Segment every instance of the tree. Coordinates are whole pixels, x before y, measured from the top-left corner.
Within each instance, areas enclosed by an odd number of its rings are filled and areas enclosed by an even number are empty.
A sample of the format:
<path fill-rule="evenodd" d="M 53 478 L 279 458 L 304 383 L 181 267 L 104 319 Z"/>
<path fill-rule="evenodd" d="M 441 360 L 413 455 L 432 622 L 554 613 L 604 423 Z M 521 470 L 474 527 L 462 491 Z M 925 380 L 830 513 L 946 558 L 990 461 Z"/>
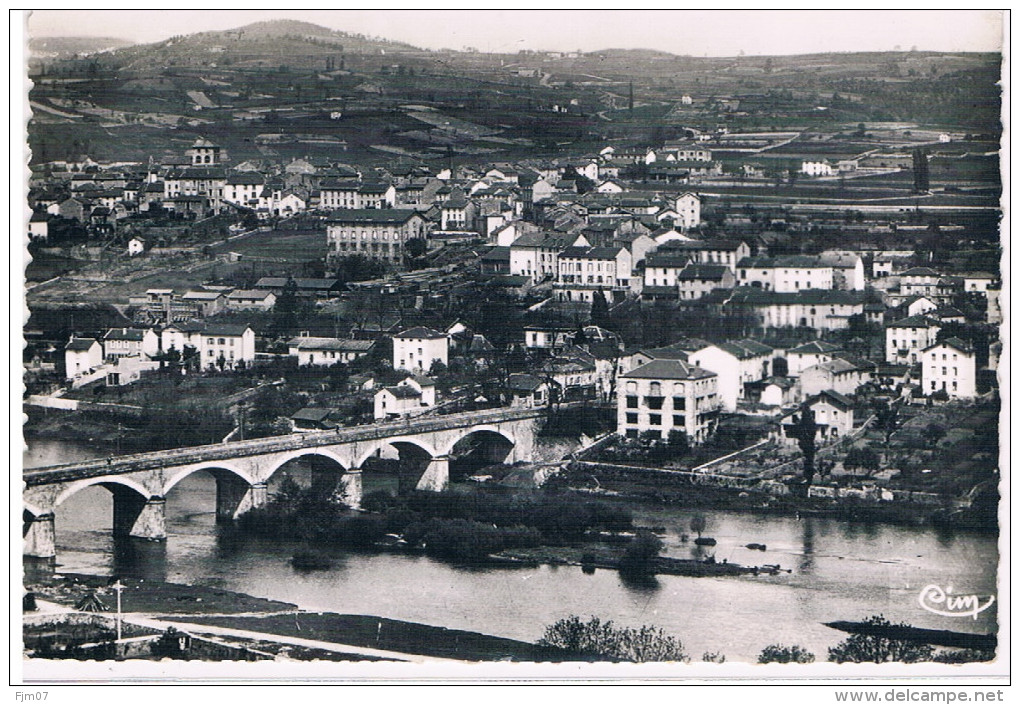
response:
<path fill-rule="evenodd" d="M 638 629 L 615 627 L 612 621 L 602 622 L 598 617 L 592 617 L 585 623 L 578 616 L 572 615 L 547 627 L 538 645 L 559 649 L 577 654 L 597 656 L 610 661 L 643 662 L 688 662 L 689 658 L 680 640 L 666 634 L 662 629 L 646 625 Z"/>
<path fill-rule="evenodd" d="M 796 439 L 799 447 L 804 456 L 802 480 L 806 491 L 812 483 L 814 475 L 814 459 L 816 451 L 816 442 L 817 427 L 814 420 L 814 413 L 808 406 L 802 408 L 800 416 L 787 434 Z"/>
<path fill-rule="evenodd" d="M 933 660 L 934 649 L 926 644 L 919 644 L 903 640 L 889 638 L 873 634 L 854 634 L 828 650 L 828 661 L 839 663 L 877 663 L 894 662 L 913 663 Z M 866 619 L 864 624 L 873 629 L 882 630 L 897 627 L 907 627 L 907 624 L 893 625 L 880 614 Z"/>
<path fill-rule="evenodd" d="M 933 448 L 937 447 L 938 443 L 947 433 L 946 429 L 936 423 L 931 423 L 923 430 L 922 435 L 929 447 Z"/>
<path fill-rule="evenodd" d="M 654 573 L 655 561 L 664 546 L 662 540 L 652 532 L 645 529 L 639 529 L 628 545 L 619 564 L 619 569 L 622 573 L 646 575 Z"/>
<path fill-rule="evenodd" d="M 425 255 L 427 251 L 427 241 L 423 238 L 410 238 L 406 244 L 406 249 L 407 253 L 410 258 L 419 258 Z"/>
<path fill-rule="evenodd" d="M 591 316 L 591 323 L 596 326 L 603 327 L 607 326 L 609 319 L 609 309 L 607 301 L 600 287 L 594 293 L 592 297 Z"/>
<path fill-rule="evenodd" d="M 707 520 L 705 515 L 699 513 L 692 516 L 689 526 L 691 530 L 697 534 L 700 539 L 707 526 Z"/>
<path fill-rule="evenodd" d="M 915 192 L 922 193 L 928 192 L 930 188 L 928 162 L 928 156 L 926 151 L 920 148 L 913 151 L 913 164 L 914 186 Z"/>
<path fill-rule="evenodd" d="M 814 654 L 797 645 L 787 647 L 780 644 L 773 644 L 765 647 L 759 655 L 758 660 L 758 664 L 779 663 L 785 664 L 792 663 L 805 664 L 814 662 L 815 658 Z"/>
<path fill-rule="evenodd" d="M 883 432 L 885 445 L 888 450 L 892 434 L 897 430 L 899 424 L 899 408 L 894 402 L 889 402 L 877 401 L 874 408 L 874 412 L 876 417 L 876 427 Z"/>
<path fill-rule="evenodd" d="M 843 462 L 844 468 L 849 469 L 864 469 L 869 476 L 880 469 L 880 459 L 877 453 L 868 446 L 858 448 L 853 448 L 847 453 Z"/>

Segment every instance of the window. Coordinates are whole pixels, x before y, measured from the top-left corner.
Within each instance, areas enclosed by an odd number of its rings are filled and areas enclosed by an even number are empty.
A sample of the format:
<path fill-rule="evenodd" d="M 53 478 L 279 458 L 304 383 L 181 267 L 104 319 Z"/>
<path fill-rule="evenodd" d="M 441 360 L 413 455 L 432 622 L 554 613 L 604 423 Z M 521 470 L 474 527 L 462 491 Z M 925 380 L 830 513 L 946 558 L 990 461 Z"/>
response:
<path fill-rule="evenodd" d="M 634 409 L 638 408 L 638 396 L 626 396 L 626 404 L 627 408 L 630 408 Z"/>
<path fill-rule="evenodd" d="M 626 423 L 631 424 L 638 424 L 638 413 L 626 413 Z"/>
<path fill-rule="evenodd" d="M 645 403 L 648 408 L 652 409 L 659 410 L 663 408 L 663 401 L 664 397 L 659 396 L 653 397 L 654 396 L 649 396 L 645 398 Z"/>
<path fill-rule="evenodd" d="M 686 409 L 685 404 L 686 400 L 685 397 L 677 396 L 673 396 L 673 409 L 676 411 L 682 411 Z"/>
<path fill-rule="evenodd" d="M 652 426 L 661 426 L 662 422 L 662 418 L 661 414 L 649 414 L 649 424 Z"/>
<path fill-rule="evenodd" d="M 685 418 L 681 415 L 673 415 L 673 426 L 678 427 L 685 427 Z"/>

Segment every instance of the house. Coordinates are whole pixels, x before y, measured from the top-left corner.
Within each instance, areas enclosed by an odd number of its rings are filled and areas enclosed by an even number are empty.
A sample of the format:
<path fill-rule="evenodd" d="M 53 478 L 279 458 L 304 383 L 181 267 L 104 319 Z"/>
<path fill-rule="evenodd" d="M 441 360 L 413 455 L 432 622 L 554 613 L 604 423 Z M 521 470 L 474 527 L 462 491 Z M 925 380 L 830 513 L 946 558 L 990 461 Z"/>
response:
<path fill-rule="evenodd" d="M 863 316 L 867 292 L 811 289 L 792 292 L 765 291 L 751 287 L 738 287 L 723 299 L 721 304 L 724 310 L 744 311 L 758 317 L 763 327 L 779 328 L 796 327 L 807 327 L 819 330 L 836 330 L 848 328 L 851 316 Z"/>
<path fill-rule="evenodd" d="M 913 365 L 920 361 L 921 352 L 935 342 L 937 334 L 941 330 L 941 326 L 932 319 L 922 315 L 905 318 L 887 325 L 885 332 L 886 339 L 885 354 L 885 361 L 891 363 L 905 363 Z"/>
<path fill-rule="evenodd" d="M 558 273 L 554 288 L 555 296 L 562 301 L 591 301 L 596 291 L 606 291 L 609 302 L 629 290 L 632 258 L 630 252 L 622 247 L 570 247 L 559 253 L 557 261 Z"/>
<path fill-rule="evenodd" d="M 845 396 L 832 390 L 824 390 L 806 400 L 798 411 L 783 417 L 780 426 L 782 439 L 791 444 L 798 442 L 790 434 L 792 428 L 796 426 L 802 413 L 807 409 L 812 412 L 817 431 L 816 442 L 820 444 L 830 442 L 848 436 L 853 433 L 854 415 L 853 403 Z"/>
<path fill-rule="evenodd" d="M 249 365 L 255 361 L 255 335 L 253 329 L 245 324 L 207 324 L 191 334 L 189 344 L 198 350 L 200 368 L 205 369 L 232 369 Z"/>
<path fill-rule="evenodd" d="M 420 372 L 428 372 L 437 361 L 448 366 L 449 339 L 446 334 L 430 328 L 420 326 L 411 328 L 393 336 L 393 352 L 392 365 L 394 369 L 403 369 Z"/>
<path fill-rule="evenodd" d="M 674 226 L 678 226 L 685 230 L 698 227 L 701 223 L 701 199 L 699 195 L 691 192 L 685 192 L 676 197 L 674 204 L 674 209 L 678 215 L 678 219 L 674 219 Z"/>
<path fill-rule="evenodd" d="M 103 363 L 103 348 L 98 341 L 92 338 L 78 338 L 72 337 L 65 347 L 65 379 L 73 380 L 98 368 Z"/>
<path fill-rule="evenodd" d="M 461 231 L 473 229 L 477 209 L 473 201 L 467 198 L 462 193 L 458 192 L 440 204 L 440 228 L 445 231 Z"/>
<path fill-rule="evenodd" d="M 776 351 L 773 347 L 751 339 L 745 339 L 710 345 L 687 354 L 687 362 L 711 371 L 717 374 L 717 388 L 722 408 L 731 412 L 736 410 L 738 400 L 745 398 L 745 385 L 763 380 L 772 374 L 772 364 Z"/>
<path fill-rule="evenodd" d="M 193 316 L 202 318 L 214 315 L 224 308 L 225 298 L 221 292 L 215 291 L 203 291 L 191 291 L 187 292 L 180 297 L 180 302 Z"/>
<path fill-rule="evenodd" d="M 225 304 L 228 309 L 240 311 L 249 310 L 268 311 L 272 309 L 276 302 L 276 294 L 268 290 L 238 289 L 227 294 Z"/>
<path fill-rule="evenodd" d="M 297 358 L 298 366 L 331 366 L 338 363 L 347 364 L 369 353 L 375 345 L 375 341 L 367 340 L 357 340 L 321 337 L 302 336 L 288 341 L 288 355 Z"/>
<path fill-rule="evenodd" d="M 927 267 L 914 267 L 904 271 L 900 275 L 900 294 L 908 296 L 915 295 L 934 297 L 942 276 L 936 271 Z"/>
<path fill-rule="evenodd" d="M 833 289 L 833 267 L 823 262 L 820 257 L 799 255 L 773 257 L 746 257 L 737 262 L 737 273 L 739 286 L 749 286 L 767 291 L 790 292 L 808 289 Z"/>
<path fill-rule="evenodd" d="M 356 253 L 397 264 L 403 260 L 407 240 L 428 238 L 428 223 L 416 210 L 405 209 L 343 209 L 332 212 L 327 219 L 327 237 L 328 259 L 332 261 Z"/>
<path fill-rule="evenodd" d="M 128 241 L 127 250 L 127 254 L 130 256 L 135 256 L 141 254 L 145 251 L 145 240 L 140 237 L 133 237 Z"/>
<path fill-rule="evenodd" d="M 200 137 L 185 151 L 186 157 L 190 158 L 190 163 L 195 166 L 204 165 L 215 165 L 220 164 L 224 157 L 221 147 L 204 138 Z"/>
<path fill-rule="evenodd" d="M 543 362 L 538 369 L 539 375 L 551 383 L 558 400 L 571 401 L 598 397 L 604 400 L 607 396 L 609 385 L 604 378 L 600 378 L 598 365 L 595 357 L 582 349 L 571 346 L 567 346 L 555 356 Z"/>
<path fill-rule="evenodd" d="M 119 357 L 132 356 L 138 356 L 153 357 L 159 353 L 159 338 L 152 329 L 144 328 L 115 328 L 107 331 L 103 338 L 103 350 L 104 358 L 108 360 L 114 360 Z"/>
<path fill-rule="evenodd" d="M 839 346 L 820 340 L 815 340 L 789 349 L 786 354 L 787 372 L 789 376 L 797 377 L 806 369 L 824 362 L 830 361 L 843 352 Z"/>
<path fill-rule="evenodd" d="M 158 369 L 161 363 L 147 358 L 141 355 L 128 355 L 118 357 L 105 367 L 106 371 L 105 383 L 109 386 L 121 386 L 129 384 L 140 379 L 142 373 Z"/>
<path fill-rule="evenodd" d="M 963 290 L 966 292 L 978 292 L 985 293 L 988 289 L 994 285 L 998 278 L 994 275 L 986 272 L 972 272 L 959 275 L 959 278 L 963 279 Z"/>
<path fill-rule="evenodd" d="M 822 264 L 832 267 L 832 288 L 857 291 L 864 290 L 866 285 L 866 276 L 863 261 L 858 253 L 846 251 L 825 251 L 818 256 Z"/>
<path fill-rule="evenodd" d="M 834 173 L 833 167 L 828 163 L 824 161 L 805 161 L 801 163 L 800 173 L 814 177 L 823 177 L 832 176 Z"/>
<path fill-rule="evenodd" d="M 717 422 L 720 404 L 718 396 L 718 377 L 715 373 L 680 360 L 663 360 L 649 362 L 619 376 L 617 383 L 617 434 L 635 439 L 645 432 L 652 431 L 666 440 L 672 430 L 683 432 L 691 443 L 699 444 L 707 439 Z"/>
<path fill-rule="evenodd" d="M 732 269 L 724 265 L 698 264 L 690 263 L 676 274 L 676 282 L 680 300 L 696 300 L 717 289 L 730 289 L 734 287 L 736 280 Z"/>
<path fill-rule="evenodd" d="M 507 382 L 507 391 L 511 398 L 510 407 L 520 407 L 533 408 L 545 406 L 550 401 L 550 386 L 548 381 L 532 374 L 514 373 L 509 375 Z"/>
<path fill-rule="evenodd" d="M 629 371 L 654 360 L 676 360 L 687 361 L 690 354 L 712 345 L 707 341 L 696 338 L 684 338 L 666 346 L 628 351 L 620 358 L 620 372 Z"/>
<path fill-rule="evenodd" d="M 337 428 L 337 424 L 330 421 L 329 417 L 332 412 L 328 409 L 305 407 L 293 414 L 290 418 L 295 431 L 312 430 L 325 430 Z"/>
<path fill-rule="evenodd" d="M 841 355 L 828 362 L 823 362 L 803 370 L 800 374 L 799 381 L 802 393 L 807 396 L 813 395 L 825 390 L 834 390 L 842 394 L 849 395 L 855 394 L 858 388 L 872 379 L 876 365 L 870 361 L 846 355 Z"/>
<path fill-rule="evenodd" d="M 524 326 L 525 338 L 524 344 L 527 349 L 540 349 L 557 351 L 571 344 L 577 333 L 577 329 L 567 327 L 532 325 Z"/>
<path fill-rule="evenodd" d="M 666 252 L 687 255 L 691 261 L 702 264 L 723 264 L 736 271 L 738 261 L 750 256 L 750 249 L 747 243 L 740 241 L 712 239 L 712 240 L 672 241 L 662 246 L 657 252 L 661 253 Z"/>
<path fill-rule="evenodd" d="M 45 213 L 33 212 L 28 223 L 28 236 L 31 241 L 46 241 L 48 238 L 49 215 Z"/>
<path fill-rule="evenodd" d="M 384 387 L 376 392 L 374 396 L 374 411 L 373 418 L 377 420 L 388 419 L 418 415 L 435 406 L 436 400 L 436 394 L 434 381 L 427 377 L 413 376 L 405 379 L 395 386 Z"/>
<path fill-rule="evenodd" d="M 591 243 L 582 235 L 537 232 L 523 234 L 510 245 L 510 274 L 514 276 L 527 276 L 535 283 L 558 276 L 559 268 L 558 263 L 559 253 L 571 247 L 591 247 Z"/>
<path fill-rule="evenodd" d="M 923 349 L 921 356 L 921 379 L 922 391 L 927 395 L 943 391 L 952 399 L 970 399 L 976 396 L 976 358 L 972 345 L 956 337 L 952 337 Z"/>
<path fill-rule="evenodd" d="M 762 381 L 761 392 L 759 401 L 763 406 L 785 407 L 798 401 L 800 395 L 797 380 L 787 377 L 773 376 Z"/>
<path fill-rule="evenodd" d="M 225 201 L 238 205 L 248 207 L 255 207 L 264 186 L 264 178 L 261 174 L 254 172 L 237 172 L 228 176 L 225 181 L 223 197 Z"/>

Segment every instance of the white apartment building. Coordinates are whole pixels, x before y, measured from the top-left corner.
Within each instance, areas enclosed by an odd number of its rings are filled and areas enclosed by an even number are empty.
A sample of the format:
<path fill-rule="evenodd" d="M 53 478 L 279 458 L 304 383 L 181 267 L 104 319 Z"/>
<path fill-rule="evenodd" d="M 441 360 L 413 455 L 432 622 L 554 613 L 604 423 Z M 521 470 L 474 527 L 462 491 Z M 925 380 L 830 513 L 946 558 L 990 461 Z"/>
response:
<path fill-rule="evenodd" d="M 718 374 L 677 359 L 661 359 L 649 362 L 619 376 L 617 382 L 618 434 L 634 439 L 646 431 L 655 431 L 665 440 L 673 429 L 684 432 L 691 443 L 703 443 L 714 429 L 719 414 Z"/>
<path fill-rule="evenodd" d="M 885 360 L 890 363 L 913 364 L 920 362 L 920 357 L 923 350 L 934 344 L 937 335 L 941 328 L 937 322 L 924 316 L 912 316 L 889 324 L 886 328 Z"/>
<path fill-rule="evenodd" d="M 953 337 L 931 346 L 922 351 L 921 359 L 922 367 L 922 390 L 927 396 L 939 391 L 945 391 L 952 399 L 969 399 L 976 396 L 976 359 L 972 346 L 963 340 Z"/>
<path fill-rule="evenodd" d="M 446 334 L 430 328 L 419 326 L 403 331 L 393 337 L 393 354 L 392 365 L 394 369 L 403 369 L 416 373 L 428 372 L 436 361 L 448 365 L 448 358 L 449 340 Z"/>

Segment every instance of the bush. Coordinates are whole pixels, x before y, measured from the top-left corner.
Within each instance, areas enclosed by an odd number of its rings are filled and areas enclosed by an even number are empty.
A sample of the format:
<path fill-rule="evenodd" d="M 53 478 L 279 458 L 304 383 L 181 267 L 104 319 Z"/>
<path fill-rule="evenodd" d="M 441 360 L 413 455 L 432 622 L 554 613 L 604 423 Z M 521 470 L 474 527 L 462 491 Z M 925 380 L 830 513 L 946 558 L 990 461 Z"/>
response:
<path fill-rule="evenodd" d="M 578 654 L 597 656 L 609 661 L 648 662 L 675 661 L 686 662 L 690 659 L 684 650 L 682 642 L 676 638 L 665 634 L 662 629 L 646 625 L 638 629 L 615 627 L 612 621 L 603 622 L 595 616 L 583 623 L 578 616 L 572 615 L 547 627 L 543 636 L 538 643 L 542 646 L 556 648 Z"/>
<path fill-rule="evenodd" d="M 645 574 L 654 573 L 655 562 L 663 547 L 663 541 L 653 533 L 647 530 L 639 530 L 635 536 L 627 546 L 624 555 L 619 562 L 619 571 L 631 574 Z"/>
<path fill-rule="evenodd" d="M 815 656 L 802 647 L 796 645 L 788 647 L 780 644 L 773 644 L 764 648 L 758 658 L 758 664 L 779 663 L 785 664 L 792 663 L 804 664 L 814 662 Z"/>

